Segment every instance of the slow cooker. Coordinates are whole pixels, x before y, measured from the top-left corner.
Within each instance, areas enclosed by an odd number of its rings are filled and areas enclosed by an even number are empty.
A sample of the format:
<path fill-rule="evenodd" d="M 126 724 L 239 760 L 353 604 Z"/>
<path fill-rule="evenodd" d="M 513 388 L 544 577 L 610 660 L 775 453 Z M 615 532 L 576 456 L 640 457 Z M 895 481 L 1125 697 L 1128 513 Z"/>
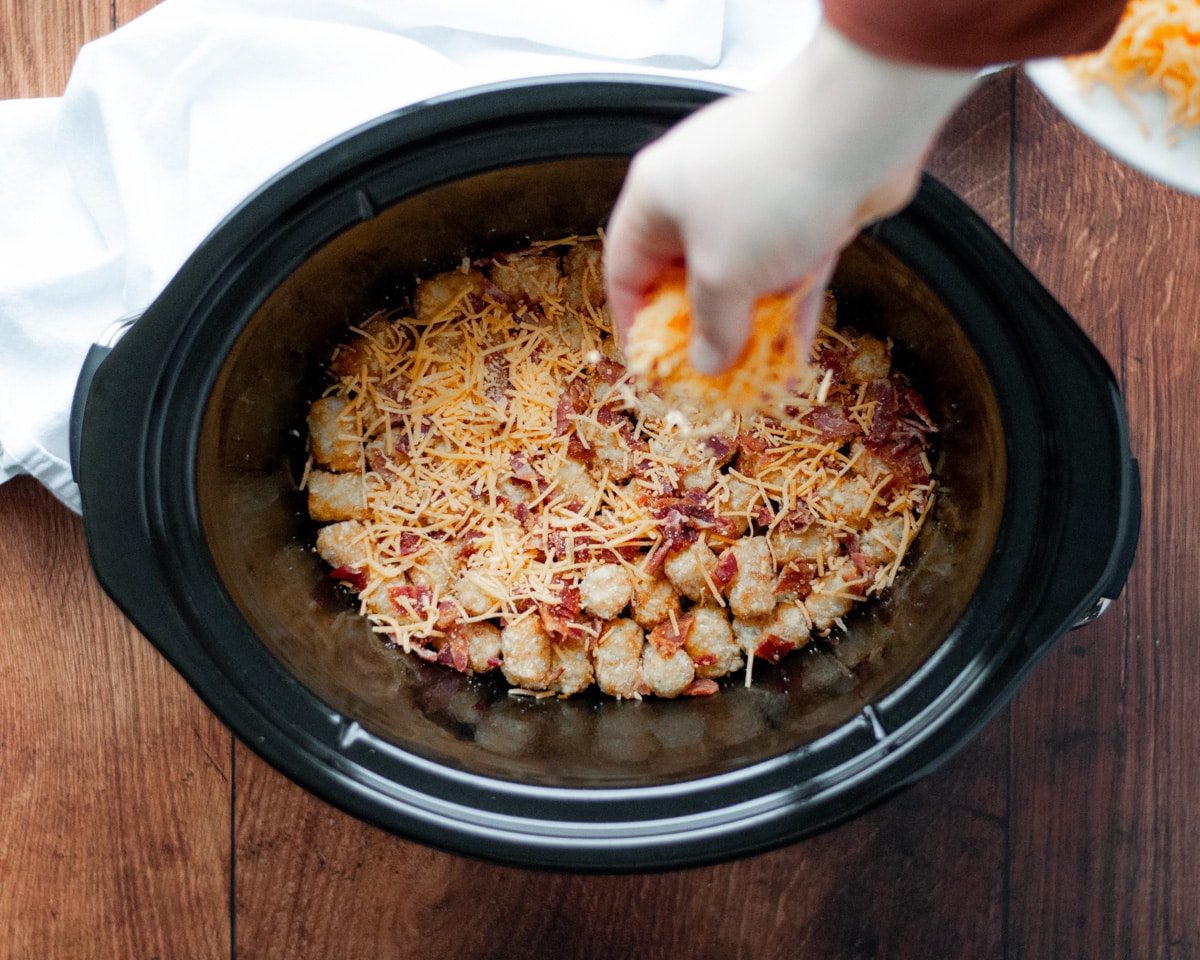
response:
<path fill-rule="evenodd" d="M 488 677 L 470 678 L 387 650 L 334 585 L 312 547 L 314 534 L 298 484 L 305 456 L 304 415 L 322 385 L 321 363 L 354 324 L 382 305 L 402 303 L 414 279 L 478 255 L 602 227 L 633 152 L 722 90 L 663 78 L 572 77 L 507 84 L 431 100 L 384 116 L 332 142 L 273 178 L 216 228 L 140 318 L 92 349 L 75 404 L 74 462 L 92 560 L 99 580 L 127 615 L 236 735 L 286 775 L 331 803 L 388 831 L 446 850 L 517 865 L 579 870 L 657 870 L 726 859 L 790 842 L 851 817 L 945 761 L 1007 701 L 1029 670 L 1064 632 L 1094 615 L 1123 588 L 1138 535 L 1139 484 L 1119 392 L 1108 365 L 1076 325 L 965 203 L 927 177 L 909 208 L 867 230 L 844 254 L 832 281 L 848 323 L 887 336 L 940 426 L 936 447 L 937 505 L 899 581 L 883 601 L 850 620 L 836 643 L 815 643 L 774 667 L 757 665 L 751 688 L 732 678 L 716 696 L 665 701 L 517 699 Z"/>

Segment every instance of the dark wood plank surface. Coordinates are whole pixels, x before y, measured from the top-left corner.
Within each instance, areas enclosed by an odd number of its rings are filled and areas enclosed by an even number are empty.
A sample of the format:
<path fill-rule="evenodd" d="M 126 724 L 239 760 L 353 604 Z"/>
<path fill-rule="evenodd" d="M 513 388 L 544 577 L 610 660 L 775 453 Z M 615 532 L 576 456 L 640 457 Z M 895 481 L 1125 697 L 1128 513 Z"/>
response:
<path fill-rule="evenodd" d="M 1186 958 L 1200 955 L 1200 819 L 1194 810 L 1200 790 L 1200 589 L 1190 563 L 1200 552 L 1200 325 L 1200 201 L 1163 188 L 1117 163 L 1063 122 L 1022 77 L 1010 71 L 987 79 L 947 126 L 929 166 L 985 216 L 1092 336 L 1117 371 L 1126 397 L 1145 488 L 1143 542 L 1127 592 L 1099 622 L 1072 634 L 1039 666 L 1013 702 L 970 745 L 923 782 L 858 819 L 815 839 L 731 864 L 664 874 L 590 878 L 501 868 L 433 851 L 364 826 L 295 787 L 234 740 L 103 595 L 88 567 L 81 523 L 25 478 L 0 489 L 0 958 L 348 958 L 352 957 L 761 958 Z M 135 16 L 148 0 L 60 0 L 35 6 L 0 0 L 0 97 L 60 94 L 79 44 Z"/>

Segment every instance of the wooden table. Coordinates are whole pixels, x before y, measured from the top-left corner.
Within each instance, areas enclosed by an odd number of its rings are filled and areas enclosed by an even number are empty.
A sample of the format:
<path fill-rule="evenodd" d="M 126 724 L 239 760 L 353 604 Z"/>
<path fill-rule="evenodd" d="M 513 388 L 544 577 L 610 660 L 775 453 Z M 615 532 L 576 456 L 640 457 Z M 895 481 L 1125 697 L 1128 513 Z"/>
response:
<path fill-rule="evenodd" d="M 767 958 L 1177 958 L 1200 957 L 1200 583 L 1194 570 L 1200 546 L 1200 202 L 1173 192 L 1116 163 L 1060 119 L 1021 75 L 1010 71 L 988 79 L 950 122 L 930 166 L 985 216 L 1092 336 L 1119 374 L 1145 485 L 1143 543 L 1126 593 L 1098 623 L 1069 635 L 1033 674 L 1014 701 L 972 744 L 927 780 L 850 824 L 787 849 L 718 867 L 657 875 L 582 877 L 500 868 L 438 853 L 362 825 L 301 791 L 238 743 L 108 601 L 89 571 L 81 522 L 28 479 L 0 489 L 0 958 L 359 958 L 364 957 Z M 147 0 L 0 0 L 0 96 L 58 95 L 79 45 L 135 16 Z"/>

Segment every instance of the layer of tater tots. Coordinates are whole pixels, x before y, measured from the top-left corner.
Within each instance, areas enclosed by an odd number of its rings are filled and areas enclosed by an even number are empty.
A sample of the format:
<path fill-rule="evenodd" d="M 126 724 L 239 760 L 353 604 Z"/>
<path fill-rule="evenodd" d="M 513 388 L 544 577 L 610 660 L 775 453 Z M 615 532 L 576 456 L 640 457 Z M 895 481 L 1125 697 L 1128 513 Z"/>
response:
<path fill-rule="evenodd" d="M 331 386 L 308 413 L 310 462 L 305 481 L 310 515 L 321 524 L 315 547 L 387 643 L 468 674 L 499 671 L 516 691 L 568 697 L 594 686 L 612 698 L 716 693 L 718 679 L 748 669 L 755 658 L 773 662 L 836 630 L 855 605 L 888 589 L 931 504 L 933 486 L 926 450 L 933 427 L 918 395 L 892 367 L 890 343 L 837 326 L 832 299 L 812 354 L 817 383 L 796 398 L 785 419 L 727 417 L 706 425 L 650 416 L 639 405 L 606 315 L 598 240 L 571 238 L 464 264 L 418 282 L 411 312 L 372 316 L 330 360 Z"/>

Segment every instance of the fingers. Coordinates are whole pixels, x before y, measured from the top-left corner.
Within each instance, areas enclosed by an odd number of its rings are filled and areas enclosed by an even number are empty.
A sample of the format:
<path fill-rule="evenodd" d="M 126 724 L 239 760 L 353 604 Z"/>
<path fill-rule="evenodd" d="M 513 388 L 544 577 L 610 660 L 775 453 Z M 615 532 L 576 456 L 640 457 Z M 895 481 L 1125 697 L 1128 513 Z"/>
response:
<path fill-rule="evenodd" d="M 605 284 L 615 332 L 621 342 L 625 338 L 650 286 L 668 269 L 683 264 L 683 244 L 677 221 L 662 210 L 655 191 L 640 172 L 639 163 L 635 160 L 615 205 L 606 230 L 604 260 Z"/>
<path fill-rule="evenodd" d="M 741 354 L 751 333 L 752 312 L 756 298 L 754 291 L 727 283 L 709 281 L 695 271 L 690 271 L 688 277 L 688 293 L 691 306 L 691 337 L 689 341 L 689 360 L 697 372 L 709 375 L 720 373 L 733 365 Z"/>
<path fill-rule="evenodd" d="M 799 343 L 799 355 L 807 358 L 818 329 L 825 302 L 825 293 L 833 274 L 837 259 L 837 253 L 831 253 L 816 264 L 810 277 L 806 279 L 807 289 L 797 306 L 795 328 Z"/>

